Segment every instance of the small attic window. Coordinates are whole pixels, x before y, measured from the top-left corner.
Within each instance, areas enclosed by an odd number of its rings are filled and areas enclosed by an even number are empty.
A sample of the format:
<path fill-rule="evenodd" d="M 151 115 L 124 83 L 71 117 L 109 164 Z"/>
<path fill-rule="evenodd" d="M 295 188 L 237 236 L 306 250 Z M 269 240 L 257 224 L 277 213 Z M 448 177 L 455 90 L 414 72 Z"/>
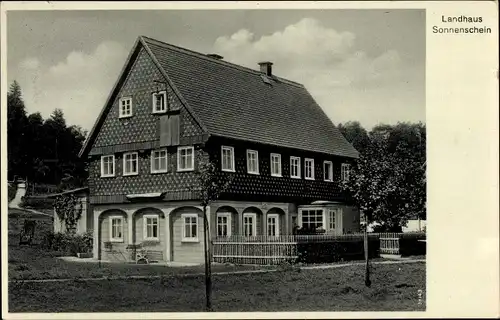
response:
<path fill-rule="evenodd" d="M 152 109 L 152 113 L 162 113 L 166 112 L 167 109 L 166 104 L 167 100 L 166 91 L 164 91 L 157 93 L 153 93 L 153 97 L 152 102 L 153 102 Z"/>
<path fill-rule="evenodd" d="M 123 97 L 119 99 L 119 118 L 122 118 L 131 117 L 133 113 L 132 112 L 132 98 L 130 97 Z"/>

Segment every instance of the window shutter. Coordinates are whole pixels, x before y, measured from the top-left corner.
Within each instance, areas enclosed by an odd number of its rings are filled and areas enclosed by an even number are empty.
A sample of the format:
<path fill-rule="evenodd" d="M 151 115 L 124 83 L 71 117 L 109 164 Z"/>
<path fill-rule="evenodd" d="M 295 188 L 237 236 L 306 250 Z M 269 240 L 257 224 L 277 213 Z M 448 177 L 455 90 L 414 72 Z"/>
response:
<path fill-rule="evenodd" d="M 159 118 L 160 126 L 160 145 L 161 147 L 166 146 L 170 146 L 172 142 L 171 138 L 171 134 L 169 126 L 169 117 L 168 115 L 164 115 Z"/>
<path fill-rule="evenodd" d="M 174 145 L 179 145 L 180 129 L 180 121 L 179 116 L 180 115 L 176 114 L 170 116 L 170 128 L 171 144 Z"/>

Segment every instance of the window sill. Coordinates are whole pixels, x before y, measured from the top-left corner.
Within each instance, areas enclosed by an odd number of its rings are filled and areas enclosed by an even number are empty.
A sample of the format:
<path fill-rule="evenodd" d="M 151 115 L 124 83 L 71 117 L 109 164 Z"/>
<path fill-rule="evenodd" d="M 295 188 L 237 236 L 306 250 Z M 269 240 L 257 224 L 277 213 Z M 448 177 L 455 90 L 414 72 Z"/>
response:
<path fill-rule="evenodd" d="M 282 177 L 282 175 L 281 174 L 277 175 L 279 174 L 271 174 L 272 177 Z"/>
<path fill-rule="evenodd" d="M 307 178 L 306 176 L 305 180 L 309 180 L 313 181 L 316 179 L 312 178 Z"/>
<path fill-rule="evenodd" d="M 156 244 L 160 243 L 160 242 L 159 238 L 144 238 L 143 241 L 145 241 Z"/>
<path fill-rule="evenodd" d="M 137 173 L 123 173 L 123 176 L 137 176 L 138 175 L 138 171 Z"/>
<path fill-rule="evenodd" d="M 116 176 L 114 175 L 102 175 L 99 177 L 104 178 L 111 178 Z"/>
<path fill-rule="evenodd" d="M 258 172 L 248 172 L 250 171 L 246 172 L 249 174 L 256 175 L 260 175 L 260 173 Z"/>
<path fill-rule="evenodd" d="M 198 238 L 184 238 L 180 241 L 183 243 L 198 243 L 200 242 Z"/>
<path fill-rule="evenodd" d="M 221 169 L 222 172 L 227 172 L 234 173 L 235 171 L 236 170 L 228 169 Z"/>
<path fill-rule="evenodd" d="M 191 168 L 187 169 L 177 169 L 177 172 L 187 172 L 194 171 L 194 168 Z"/>
<path fill-rule="evenodd" d="M 326 182 L 333 182 L 333 180 L 323 180 Z"/>
<path fill-rule="evenodd" d="M 125 119 L 130 118 L 134 115 L 130 114 L 132 115 L 123 115 L 119 116 L 119 119 Z"/>
<path fill-rule="evenodd" d="M 153 174 L 157 174 L 168 173 L 168 170 L 163 170 L 161 171 L 152 171 L 149 173 Z"/>
<path fill-rule="evenodd" d="M 165 110 L 163 111 L 153 111 L 152 114 L 166 114 L 167 111 Z"/>
<path fill-rule="evenodd" d="M 292 179 L 303 179 L 299 176 L 291 176 Z"/>
<path fill-rule="evenodd" d="M 125 241 L 122 239 L 110 239 L 109 242 L 116 243 L 122 243 Z"/>

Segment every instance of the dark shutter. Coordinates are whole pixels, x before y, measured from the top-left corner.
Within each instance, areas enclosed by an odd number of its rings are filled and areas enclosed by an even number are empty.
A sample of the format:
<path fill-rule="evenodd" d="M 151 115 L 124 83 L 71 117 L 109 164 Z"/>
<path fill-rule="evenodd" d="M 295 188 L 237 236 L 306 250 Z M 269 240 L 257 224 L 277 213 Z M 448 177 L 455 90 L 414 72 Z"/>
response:
<path fill-rule="evenodd" d="M 169 123 L 169 117 L 168 115 L 164 115 L 159 118 L 160 126 L 160 147 L 166 146 L 170 146 L 172 142 L 171 139 L 171 135 Z"/>
<path fill-rule="evenodd" d="M 179 116 L 180 115 L 176 114 L 170 116 L 171 144 L 174 145 L 179 145 L 180 138 L 180 121 Z"/>

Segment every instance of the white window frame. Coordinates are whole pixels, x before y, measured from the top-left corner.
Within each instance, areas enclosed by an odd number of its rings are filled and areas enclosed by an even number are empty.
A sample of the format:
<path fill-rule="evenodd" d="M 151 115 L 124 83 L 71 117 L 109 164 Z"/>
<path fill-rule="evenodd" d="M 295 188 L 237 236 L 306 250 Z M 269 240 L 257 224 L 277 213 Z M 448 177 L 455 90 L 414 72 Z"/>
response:
<path fill-rule="evenodd" d="M 109 219 L 109 238 L 110 242 L 124 242 L 124 234 L 125 230 L 124 225 L 124 217 L 122 216 L 110 216 Z M 113 237 L 113 220 L 120 220 L 121 222 L 121 236 L 122 237 L 118 238 Z"/>
<path fill-rule="evenodd" d="M 246 152 L 247 166 L 247 173 L 252 174 L 259 174 L 259 160 L 258 151 L 249 149 L 248 148 Z M 250 159 L 249 155 L 254 153 L 255 157 L 255 171 L 251 171 L 250 168 Z"/>
<path fill-rule="evenodd" d="M 194 171 L 194 160 L 195 156 L 194 147 L 192 146 L 184 146 L 182 147 L 178 147 L 177 150 L 177 171 L 180 172 L 190 171 Z M 185 168 L 181 168 L 181 151 L 183 151 L 184 150 L 191 150 L 192 154 L 191 162 L 190 167 Z"/>
<path fill-rule="evenodd" d="M 166 113 L 167 109 L 167 96 L 166 91 L 161 91 L 157 93 L 152 93 L 152 113 L 155 114 L 159 114 Z M 157 110 L 156 108 L 156 104 L 157 96 L 159 96 L 162 95 L 164 100 L 164 106 L 163 104 L 164 109 L 162 110 Z"/>
<path fill-rule="evenodd" d="M 251 217 L 252 219 L 252 237 L 257 235 L 257 214 L 255 213 L 244 213 L 243 216 L 243 233 L 245 237 L 251 237 L 247 235 L 246 236 L 245 219 L 247 217 Z"/>
<path fill-rule="evenodd" d="M 314 159 L 312 158 L 305 158 L 304 167 L 304 176 L 306 180 L 315 180 Z M 311 165 L 311 176 L 309 177 L 306 175 L 308 174 L 307 165 L 308 161 Z"/>
<path fill-rule="evenodd" d="M 275 218 L 275 234 L 274 236 L 276 237 L 280 235 L 280 223 L 279 214 L 273 213 L 275 214 L 268 214 L 266 218 L 266 235 L 269 236 L 273 236 L 269 234 L 269 218 Z"/>
<path fill-rule="evenodd" d="M 300 157 L 292 156 L 290 158 L 290 177 L 296 179 L 301 179 L 301 159 Z M 293 163 L 294 160 L 298 161 L 297 166 L 297 175 L 292 175 L 292 171 Z"/>
<path fill-rule="evenodd" d="M 163 173 L 168 172 L 168 154 L 167 149 L 159 149 L 155 150 L 152 150 L 151 153 L 151 173 Z M 155 154 L 158 152 L 165 152 L 165 169 L 156 169 L 154 168 Z M 159 157 L 160 161 L 164 158 Z"/>
<path fill-rule="evenodd" d="M 119 100 L 119 105 L 118 103 L 119 111 L 119 118 L 125 118 L 132 117 L 133 115 L 133 106 L 132 97 L 121 97 Z M 130 105 L 130 113 L 126 114 L 127 113 L 124 113 L 123 105 L 122 104 L 127 101 L 128 101 Z"/>
<path fill-rule="evenodd" d="M 329 164 L 328 177 L 326 180 L 324 176 L 324 181 L 331 182 L 333 181 L 333 165 L 332 161 L 324 161 L 323 164 L 323 175 L 325 175 L 326 169 L 326 165 Z"/>
<path fill-rule="evenodd" d="M 198 214 L 194 213 L 185 213 L 181 215 L 182 223 L 182 238 L 181 242 L 199 242 L 199 234 L 200 230 L 199 225 L 199 218 Z M 192 217 L 196 218 L 196 237 L 187 237 L 186 234 L 186 218 L 194 218 Z"/>
<path fill-rule="evenodd" d="M 234 147 L 228 146 L 221 146 L 221 170 L 225 172 L 235 172 L 235 160 Z M 230 151 L 231 159 L 230 157 L 230 162 L 231 168 L 224 168 L 224 151 Z"/>
<path fill-rule="evenodd" d="M 219 235 L 219 217 L 226 217 L 227 219 L 227 236 L 225 237 L 229 237 L 231 236 L 232 222 L 232 216 L 230 212 L 218 212 L 216 218 L 217 219 L 216 224 L 216 233 L 217 237 L 224 237 L 223 235 Z"/>
<path fill-rule="evenodd" d="M 344 181 L 348 181 L 350 177 L 350 164 L 346 163 L 342 163 L 341 166 L 341 180 Z"/>
<path fill-rule="evenodd" d="M 149 214 L 143 216 L 143 240 L 152 240 L 159 241 L 160 229 L 160 222 L 159 215 L 157 214 Z M 157 237 L 148 237 L 147 234 L 147 219 L 156 219 L 157 224 Z"/>
<path fill-rule="evenodd" d="M 139 169 L 139 159 L 138 152 L 129 152 L 123 154 L 123 176 L 131 176 L 138 175 Z M 134 156 L 135 154 L 137 164 L 136 167 L 136 171 L 134 172 L 126 172 L 126 165 L 127 159 L 126 161 L 127 156 Z"/>
<path fill-rule="evenodd" d="M 101 177 L 114 177 L 115 175 L 115 155 L 102 155 L 101 158 Z M 111 174 L 104 174 L 104 159 L 111 157 L 112 159 L 112 165 L 113 173 Z"/>
<path fill-rule="evenodd" d="M 270 168 L 271 176 L 278 177 L 282 177 L 282 167 L 281 158 L 281 154 L 275 153 L 271 153 L 270 158 Z M 273 173 L 273 157 L 277 157 L 279 159 L 278 164 L 279 162 L 279 173 Z"/>
<path fill-rule="evenodd" d="M 337 217 L 336 217 L 338 210 L 336 209 L 328 209 L 328 229 L 331 230 L 336 231 L 337 225 Z M 332 216 L 333 218 L 333 229 L 332 226 Z"/>
<path fill-rule="evenodd" d="M 303 208 L 299 210 L 299 216 L 298 221 L 299 227 L 303 228 L 303 211 L 322 211 L 322 217 L 321 222 L 322 220 L 322 227 L 320 228 L 326 229 L 328 221 L 327 218 L 327 209 L 323 207 L 313 207 L 311 208 Z"/>

